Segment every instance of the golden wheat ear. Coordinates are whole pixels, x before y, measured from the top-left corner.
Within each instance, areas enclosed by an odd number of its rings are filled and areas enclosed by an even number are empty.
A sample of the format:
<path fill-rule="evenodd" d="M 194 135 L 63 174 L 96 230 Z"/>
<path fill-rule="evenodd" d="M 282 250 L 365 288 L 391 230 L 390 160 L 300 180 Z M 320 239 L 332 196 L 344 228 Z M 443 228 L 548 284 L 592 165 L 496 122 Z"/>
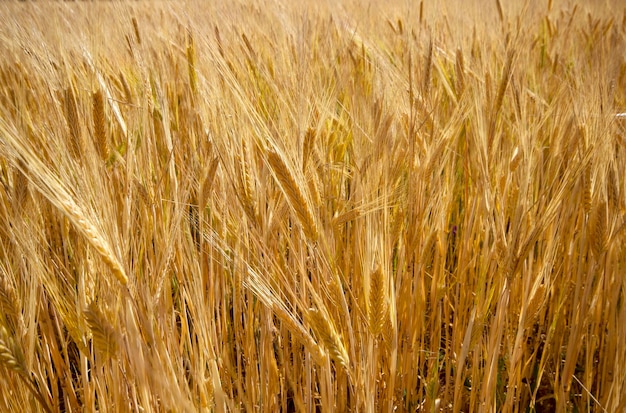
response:
<path fill-rule="evenodd" d="M 78 114 L 77 101 L 71 86 L 65 90 L 64 97 L 65 114 L 69 132 L 69 137 L 68 142 L 70 155 L 79 162 L 84 152 L 79 116 Z"/>
<path fill-rule="evenodd" d="M 12 337 L 4 326 L 0 326 L 0 364 L 9 370 L 16 372 L 20 378 L 32 394 L 39 403 L 42 409 L 46 412 L 51 413 L 52 411 L 46 396 L 41 391 L 36 381 L 34 380 L 26 363 L 24 353 L 22 348 L 16 340 Z"/>
<path fill-rule="evenodd" d="M 310 240 L 315 241 L 318 239 L 318 229 L 313 211 L 310 203 L 306 194 L 306 190 L 304 185 L 300 185 L 291 169 L 280 154 L 276 151 L 270 150 L 267 154 L 267 159 L 280 187 L 285 195 L 291 208 L 298 219 L 305 234 Z"/>
<path fill-rule="evenodd" d="M 21 170 L 37 190 L 53 205 L 68 218 L 74 226 L 88 241 L 121 284 L 126 285 L 128 281 L 126 271 L 115 253 L 113 248 L 99 227 L 95 224 L 96 220 L 86 212 L 85 208 L 81 207 L 73 196 L 65 183 L 47 166 L 43 162 L 34 151 L 29 142 L 25 142 L 21 137 L 16 135 L 11 129 L 0 124 L 0 128 L 5 133 L 5 149 L 17 168 Z"/>
<path fill-rule="evenodd" d="M 109 151 L 106 133 L 106 124 L 104 98 L 102 92 L 99 90 L 94 92 L 92 96 L 93 117 L 94 127 L 94 133 L 93 137 L 94 145 L 98 154 L 103 161 L 107 160 L 109 156 Z"/>
<path fill-rule="evenodd" d="M 349 357 L 342 340 L 331 320 L 319 310 L 315 309 L 310 309 L 307 313 L 307 318 L 317 338 L 321 342 L 332 359 L 347 370 L 348 372 L 350 367 Z"/>
<path fill-rule="evenodd" d="M 23 353 L 12 337 L 10 337 L 8 332 L 4 326 L 0 326 L 0 363 L 8 368 L 8 369 L 23 373 L 27 372 Z"/>
<path fill-rule="evenodd" d="M 386 291 L 386 283 L 383 271 L 379 266 L 370 276 L 370 287 L 369 300 L 368 315 L 370 332 L 375 336 L 379 335 L 388 317 Z"/>
<path fill-rule="evenodd" d="M 116 358 L 119 350 L 119 333 L 108 320 L 95 302 L 91 302 L 85 311 L 85 317 L 92 334 L 92 342 L 95 349 L 108 357 Z"/>

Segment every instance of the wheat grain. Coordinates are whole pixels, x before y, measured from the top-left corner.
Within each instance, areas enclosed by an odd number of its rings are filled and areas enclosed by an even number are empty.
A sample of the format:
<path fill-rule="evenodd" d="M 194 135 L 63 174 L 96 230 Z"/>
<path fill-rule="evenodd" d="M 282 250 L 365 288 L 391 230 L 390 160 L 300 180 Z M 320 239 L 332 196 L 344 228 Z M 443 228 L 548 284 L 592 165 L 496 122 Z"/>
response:
<path fill-rule="evenodd" d="M 504 23 L 504 15 L 502 7 L 500 0 L 496 0 L 496 7 L 498 14 L 499 19 L 501 23 Z"/>

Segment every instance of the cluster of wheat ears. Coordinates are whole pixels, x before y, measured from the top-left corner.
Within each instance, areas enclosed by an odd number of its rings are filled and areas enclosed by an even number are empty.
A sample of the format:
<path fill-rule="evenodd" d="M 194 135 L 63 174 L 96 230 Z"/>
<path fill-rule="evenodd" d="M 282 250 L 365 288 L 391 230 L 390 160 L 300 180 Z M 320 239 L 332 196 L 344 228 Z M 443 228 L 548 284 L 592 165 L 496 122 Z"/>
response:
<path fill-rule="evenodd" d="M 2 2 L 0 10 L 0 411 L 80 412 L 213 411 L 356 411 L 361 412 L 626 411 L 626 64 L 626 12 L 618 2 L 532 1 L 258 1 L 225 2 Z"/>

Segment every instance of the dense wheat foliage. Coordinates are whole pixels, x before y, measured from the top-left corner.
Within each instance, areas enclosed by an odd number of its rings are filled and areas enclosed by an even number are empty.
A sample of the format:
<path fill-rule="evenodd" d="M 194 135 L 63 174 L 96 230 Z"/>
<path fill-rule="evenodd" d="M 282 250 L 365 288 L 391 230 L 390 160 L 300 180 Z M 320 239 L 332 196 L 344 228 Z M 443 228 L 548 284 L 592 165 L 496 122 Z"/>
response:
<path fill-rule="evenodd" d="M 618 2 L 530 1 L 313 1 L 257 1 L 233 2 L 1 2 L 0 11 L 0 411 L 80 412 L 243 411 L 473 412 L 502 411 L 626 411 L 626 12 Z"/>

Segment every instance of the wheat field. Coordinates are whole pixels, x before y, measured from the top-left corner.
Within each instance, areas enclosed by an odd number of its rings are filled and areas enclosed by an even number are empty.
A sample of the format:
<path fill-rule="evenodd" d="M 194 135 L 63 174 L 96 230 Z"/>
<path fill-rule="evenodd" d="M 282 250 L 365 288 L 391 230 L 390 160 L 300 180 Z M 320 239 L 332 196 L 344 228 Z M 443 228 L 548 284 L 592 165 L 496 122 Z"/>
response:
<path fill-rule="evenodd" d="M 626 8 L 618 1 L 320 1 L 241 0 L 206 2 L 73 2 L 0 2 L 0 412 L 67 412 L 333 412 L 615 412 L 626 411 Z"/>

